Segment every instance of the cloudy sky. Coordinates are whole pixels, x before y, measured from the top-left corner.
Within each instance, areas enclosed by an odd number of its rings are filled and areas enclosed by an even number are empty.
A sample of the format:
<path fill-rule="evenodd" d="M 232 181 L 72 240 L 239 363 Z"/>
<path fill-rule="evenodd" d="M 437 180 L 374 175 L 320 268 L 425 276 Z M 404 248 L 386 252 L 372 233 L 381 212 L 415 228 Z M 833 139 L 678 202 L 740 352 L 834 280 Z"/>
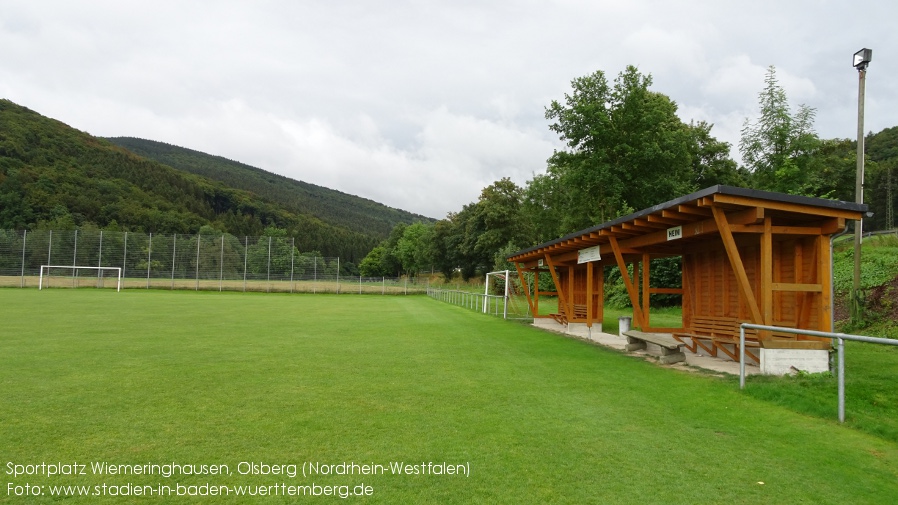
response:
<path fill-rule="evenodd" d="M 436 218 L 476 200 L 482 188 L 507 175 L 520 185 L 545 169 L 545 161 L 561 144 L 543 116 L 551 100 L 562 100 L 573 79 L 602 69 L 611 79 L 631 63 L 654 78 L 653 89 L 676 100 L 682 120 L 703 120 L 715 124 L 711 134 L 732 144 L 737 160 L 739 133 L 746 117 L 755 117 L 766 68 L 772 64 L 794 108 L 803 103 L 817 109 L 816 129 L 822 138 L 856 138 L 858 75 L 851 65 L 851 54 L 866 46 L 875 52 L 867 75 L 866 130 L 876 132 L 898 124 L 898 2 L 875 0 L 865 2 L 792 0 L 762 1 L 451 0 L 435 1 L 379 0 L 130 1 L 0 0 L 0 96 L 96 136 L 131 136 L 161 141 L 233 159 L 274 172 Z"/>

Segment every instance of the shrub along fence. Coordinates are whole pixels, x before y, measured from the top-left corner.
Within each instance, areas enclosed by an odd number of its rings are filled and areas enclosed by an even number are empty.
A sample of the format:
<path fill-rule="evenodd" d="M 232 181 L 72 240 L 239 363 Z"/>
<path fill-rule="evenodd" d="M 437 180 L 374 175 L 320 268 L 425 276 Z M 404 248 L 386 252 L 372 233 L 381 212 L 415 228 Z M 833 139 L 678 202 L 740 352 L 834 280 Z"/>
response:
<path fill-rule="evenodd" d="M 104 267 L 118 267 L 122 269 L 122 289 L 176 289 L 232 291 L 416 294 L 426 292 L 428 280 L 412 278 L 366 278 L 341 272 L 340 257 L 322 257 L 314 253 L 300 252 L 298 240 L 292 237 L 238 237 L 226 234 L 210 235 L 160 234 L 95 230 L 54 231 L 49 230 L 27 231 L 0 230 L 0 287 L 38 287 L 41 265 Z M 111 275 L 109 271 L 53 269 L 49 278 L 44 278 L 44 287 L 115 287 L 115 282 L 103 282 Z"/>

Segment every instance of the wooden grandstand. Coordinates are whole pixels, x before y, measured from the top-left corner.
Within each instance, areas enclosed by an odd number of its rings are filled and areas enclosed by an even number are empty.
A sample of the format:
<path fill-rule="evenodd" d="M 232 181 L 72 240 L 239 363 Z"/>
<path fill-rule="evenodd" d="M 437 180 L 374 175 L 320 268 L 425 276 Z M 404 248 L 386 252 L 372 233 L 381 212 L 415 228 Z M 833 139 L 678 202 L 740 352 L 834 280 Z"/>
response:
<path fill-rule="evenodd" d="M 542 292 L 537 280 L 528 298 L 534 318 L 553 318 L 561 324 L 582 323 L 589 327 L 603 319 L 604 273 L 606 266 L 620 269 L 633 309 L 633 325 L 645 332 L 668 333 L 686 344 L 693 353 L 700 348 L 713 355 L 720 353 L 736 359 L 740 322 L 832 332 L 832 296 L 831 237 L 846 229 L 847 221 L 860 219 L 867 210 L 866 205 L 724 186 L 715 186 L 512 254 L 508 259 L 515 263 L 523 282 L 525 272 L 549 272 L 556 286 Z M 672 328 L 652 327 L 650 300 L 652 294 L 678 295 L 682 301 L 682 327 Z M 757 360 L 750 347 L 766 346 L 820 348 L 829 344 L 821 338 L 750 332 L 746 351 Z M 651 260 L 671 256 L 682 258 L 682 285 L 673 287 L 651 287 Z M 557 296 L 558 310 L 550 315 L 539 312 L 539 297 Z"/>

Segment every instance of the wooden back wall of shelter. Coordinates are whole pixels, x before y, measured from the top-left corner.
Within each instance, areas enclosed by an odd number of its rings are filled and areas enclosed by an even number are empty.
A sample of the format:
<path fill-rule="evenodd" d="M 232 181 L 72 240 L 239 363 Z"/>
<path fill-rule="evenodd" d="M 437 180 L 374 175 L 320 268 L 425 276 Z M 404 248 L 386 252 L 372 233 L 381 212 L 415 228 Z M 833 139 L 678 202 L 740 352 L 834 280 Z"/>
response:
<path fill-rule="evenodd" d="M 747 321 L 752 320 L 746 304 L 741 301 L 737 280 L 724 247 L 718 239 L 708 241 L 685 252 L 683 256 L 683 281 L 684 285 L 683 326 L 689 328 L 694 317 L 724 317 Z M 816 236 L 786 237 L 774 238 L 772 245 L 772 287 L 788 284 L 821 285 L 821 274 L 829 276 L 829 265 L 820 265 L 817 252 L 824 237 Z M 772 291 L 772 320 L 767 324 L 816 330 L 829 324 L 820 325 L 822 293 L 809 291 L 793 291 L 777 289 Z M 750 235 L 737 238 L 739 252 L 758 307 L 763 305 L 760 272 L 761 268 L 760 241 L 759 235 Z M 821 267 L 828 269 L 824 274 L 820 272 Z"/>

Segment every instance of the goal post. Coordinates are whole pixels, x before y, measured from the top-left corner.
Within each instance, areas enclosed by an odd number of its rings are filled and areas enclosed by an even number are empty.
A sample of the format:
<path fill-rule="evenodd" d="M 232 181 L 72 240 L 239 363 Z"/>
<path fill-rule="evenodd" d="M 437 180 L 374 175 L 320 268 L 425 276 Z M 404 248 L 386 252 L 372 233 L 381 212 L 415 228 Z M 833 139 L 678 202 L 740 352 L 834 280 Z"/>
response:
<path fill-rule="evenodd" d="M 51 274 L 51 269 L 58 269 L 70 271 L 73 278 L 79 270 L 91 270 L 96 271 L 99 279 L 103 279 L 103 271 L 114 271 L 117 279 L 116 291 L 119 292 L 121 289 L 121 267 L 104 267 L 88 266 L 66 265 L 41 265 L 40 269 L 39 286 L 39 290 L 42 290 L 45 274 L 49 278 Z"/>
<path fill-rule="evenodd" d="M 501 304 L 501 313 L 504 319 L 532 319 L 531 309 L 526 295 L 528 287 L 524 283 L 511 269 L 486 273 L 482 307 L 484 313 L 493 313 L 499 316 Z"/>
<path fill-rule="evenodd" d="M 490 278 L 492 277 L 502 279 L 504 284 L 504 295 L 500 296 L 503 302 L 503 318 L 507 319 L 508 313 L 509 285 L 508 278 L 509 274 L 509 270 L 500 271 L 486 273 L 484 298 L 483 303 L 483 313 L 489 313 L 489 302 L 490 298 L 497 298 L 501 295 L 490 295 Z"/>

